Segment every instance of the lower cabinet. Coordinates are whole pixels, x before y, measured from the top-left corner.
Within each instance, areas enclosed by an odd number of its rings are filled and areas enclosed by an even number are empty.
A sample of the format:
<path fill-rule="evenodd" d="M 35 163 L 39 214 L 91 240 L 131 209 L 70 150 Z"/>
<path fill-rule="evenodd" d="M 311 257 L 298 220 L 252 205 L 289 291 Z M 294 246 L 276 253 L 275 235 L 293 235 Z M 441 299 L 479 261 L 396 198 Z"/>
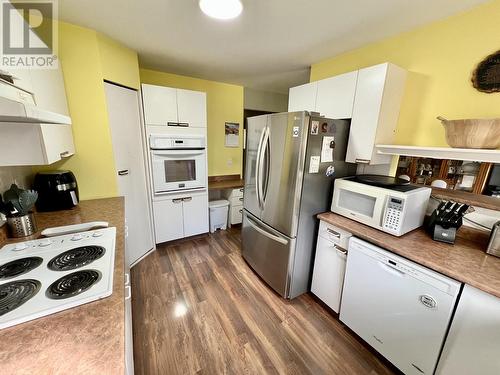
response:
<path fill-rule="evenodd" d="M 125 375 L 133 375 L 134 373 L 133 341 L 132 316 L 132 308 L 131 297 L 132 299 L 130 272 L 130 268 L 127 264 L 125 267 Z"/>
<path fill-rule="evenodd" d="M 209 227 L 208 208 L 208 193 L 201 194 L 188 194 L 178 195 L 159 200 L 153 201 L 153 208 L 155 227 L 156 244 L 208 232 Z"/>
<path fill-rule="evenodd" d="M 224 196 L 229 202 L 228 226 L 231 227 L 231 225 L 240 224 L 242 223 L 243 204 L 244 188 L 235 188 L 237 189 L 232 189 L 225 192 Z"/>
<path fill-rule="evenodd" d="M 468 285 L 465 285 L 440 359 L 436 373 L 440 375 L 467 375 L 471 374 L 492 375 L 500 374 L 500 299 Z"/>
<path fill-rule="evenodd" d="M 338 314 L 340 305 L 345 273 L 347 254 L 347 243 L 351 234 L 320 221 L 320 228 L 317 242 L 311 288 L 312 293 L 314 294 L 322 301 L 334 311 Z"/>

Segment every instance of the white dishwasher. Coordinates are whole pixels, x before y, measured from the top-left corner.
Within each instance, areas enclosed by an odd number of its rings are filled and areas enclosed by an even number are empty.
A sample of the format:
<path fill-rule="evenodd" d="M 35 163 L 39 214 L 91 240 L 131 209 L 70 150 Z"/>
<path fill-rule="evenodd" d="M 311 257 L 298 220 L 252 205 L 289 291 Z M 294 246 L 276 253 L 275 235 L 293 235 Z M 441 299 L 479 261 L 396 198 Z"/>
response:
<path fill-rule="evenodd" d="M 461 283 L 384 250 L 357 238 L 352 237 L 350 241 L 340 315 L 340 319 L 344 323 L 397 367 L 406 374 L 433 374 L 459 293 Z"/>

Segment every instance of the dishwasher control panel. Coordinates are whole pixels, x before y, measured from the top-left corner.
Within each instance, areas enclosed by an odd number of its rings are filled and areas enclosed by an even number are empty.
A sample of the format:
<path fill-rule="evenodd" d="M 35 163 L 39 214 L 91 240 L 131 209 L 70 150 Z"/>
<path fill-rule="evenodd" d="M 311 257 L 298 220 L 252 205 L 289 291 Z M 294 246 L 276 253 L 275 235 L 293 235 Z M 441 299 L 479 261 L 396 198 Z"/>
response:
<path fill-rule="evenodd" d="M 386 204 L 383 220 L 383 227 L 388 230 L 397 232 L 400 229 L 403 215 L 404 199 L 400 198 L 393 197 L 389 197 Z"/>

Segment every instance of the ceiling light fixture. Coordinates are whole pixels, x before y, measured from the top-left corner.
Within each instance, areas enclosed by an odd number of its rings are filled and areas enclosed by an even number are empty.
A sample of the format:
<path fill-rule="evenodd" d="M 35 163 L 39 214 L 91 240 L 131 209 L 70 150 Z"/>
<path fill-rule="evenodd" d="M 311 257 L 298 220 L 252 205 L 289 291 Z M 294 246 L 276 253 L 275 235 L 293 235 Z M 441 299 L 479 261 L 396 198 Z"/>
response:
<path fill-rule="evenodd" d="M 199 7 L 204 13 L 210 17 L 222 20 L 227 20 L 235 18 L 239 16 L 242 12 L 243 6 L 240 0 L 199 0 Z"/>

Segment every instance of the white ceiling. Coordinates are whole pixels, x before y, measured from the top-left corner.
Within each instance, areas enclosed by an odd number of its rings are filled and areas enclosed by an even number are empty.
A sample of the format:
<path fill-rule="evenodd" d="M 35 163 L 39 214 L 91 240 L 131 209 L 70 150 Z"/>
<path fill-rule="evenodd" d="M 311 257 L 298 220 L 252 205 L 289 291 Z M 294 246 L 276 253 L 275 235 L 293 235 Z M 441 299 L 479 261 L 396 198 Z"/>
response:
<path fill-rule="evenodd" d="M 117 40 L 138 52 L 141 66 L 191 76 L 243 85 L 253 88 L 277 92 L 287 92 L 288 88 L 308 81 L 310 64 L 380 39 L 468 9 L 486 0 L 243 0 L 244 10 L 240 17 L 231 21 L 217 21 L 202 14 L 196 0 L 61 0 L 59 17 L 66 21 L 95 29 Z"/>

